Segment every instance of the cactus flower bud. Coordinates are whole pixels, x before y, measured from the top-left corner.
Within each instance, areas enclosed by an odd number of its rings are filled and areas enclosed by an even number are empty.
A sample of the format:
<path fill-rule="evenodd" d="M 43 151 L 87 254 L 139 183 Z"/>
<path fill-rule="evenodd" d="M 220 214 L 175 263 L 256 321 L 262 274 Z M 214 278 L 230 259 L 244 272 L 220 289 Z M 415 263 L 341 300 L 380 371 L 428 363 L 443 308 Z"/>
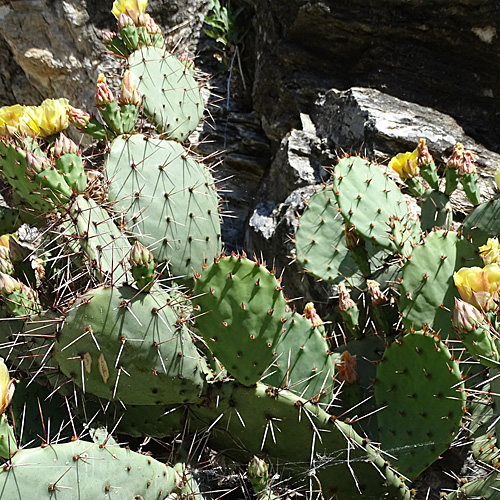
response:
<path fill-rule="evenodd" d="M 373 306 L 379 306 L 385 303 L 389 300 L 382 292 L 380 289 L 380 285 L 377 281 L 373 280 L 367 280 L 366 282 L 368 287 L 368 291 L 371 297 L 371 301 Z"/>
<path fill-rule="evenodd" d="M 425 165 L 426 164 L 430 164 L 434 162 L 433 158 L 430 153 L 426 144 L 426 143 L 425 139 L 420 139 L 419 143 L 417 147 L 418 156 L 418 160 L 417 161 L 419 166 Z"/>
<path fill-rule="evenodd" d="M 484 268 L 475 267 L 467 268 L 462 268 L 458 271 L 454 273 L 454 282 L 463 300 L 475 306 L 480 310 L 488 311 L 495 308 L 494 299 L 500 287 L 500 264 L 494 263 L 486 265 Z"/>
<path fill-rule="evenodd" d="M 457 333 L 461 334 L 469 332 L 475 329 L 479 325 L 485 322 L 485 319 L 483 315 L 475 306 L 460 299 L 455 298 L 455 305 L 453 313 L 452 322 L 453 327 Z"/>
<path fill-rule="evenodd" d="M 130 258 L 130 262 L 132 266 L 136 266 L 147 265 L 153 261 L 153 255 L 149 249 L 148 249 L 138 241 L 136 241 L 133 246 L 131 251 Z"/>
<path fill-rule="evenodd" d="M 448 161 L 446 166 L 448 169 L 452 169 L 456 170 L 460 169 L 464 159 L 464 146 L 460 143 L 458 143 L 454 146 L 452 154 Z"/>
<path fill-rule="evenodd" d="M 335 364 L 337 368 L 338 372 L 336 376 L 338 380 L 347 384 L 353 384 L 357 382 L 359 378 L 358 374 L 356 370 L 357 363 L 356 359 L 356 355 L 351 355 L 346 349 L 342 354 Z"/>
<path fill-rule="evenodd" d="M 12 277 L 7 274 L 0 272 L 0 293 L 3 297 L 7 297 L 13 293 L 21 288 L 21 283 L 16 279 Z"/>
<path fill-rule="evenodd" d="M 255 456 L 251 460 L 248 465 L 248 476 L 251 483 L 256 494 L 263 490 L 266 486 L 269 479 L 268 464 L 263 460 Z"/>
<path fill-rule="evenodd" d="M 488 238 L 487 243 L 484 245 L 479 247 L 480 256 L 483 260 L 485 265 L 493 263 L 500 263 L 500 245 L 497 237 L 492 238 Z"/>
<path fill-rule="evenodd" d="M 323 325 L 324 323 L 320 316 L 317 313 L 313 302 L 308 302 L 304 308 L 304 312 L 303 316 L 308 319 L 309 319 L 313 326 L 316 327 Z"/>
<path fill-rule="evenodd" d="M 104 74 L 100 74 L 97 80 L 97 89 L 95 99 L 96 105 L 98 106 L 110 103 L 114 101 L 115 99 L 112 93 L 107 84 Z"/>
<path fill-rule="evenodd" d="M 4 413 L 11 401 L 14 393 L 15 387 L 15 379 L 11 379 L 7 368 L 4 362 L 3 358 L 0 358 L 0 415 Z"/>
<path fill-rule="evenodd" d="M 105 30 L 102 31 L 102 35 L 103 41 L 104 43 L 112 41 L 113 39 L 117 37 L 117 34 L 113 32 Z"/>
<path fill-rule="evenodd" d="M 51 166 L 50 160 L 46 157 L 34 154 L 29 151 L 26 154 L 26 162 L 27 172 L 29 176 L 34 177 L 43 171 Z"/>
<path fill-rule="evenodd" d="M 472 174 L 477 172 L 477 170 L 475 166 L 475 161 L 473 156 L 471 152 L 469 151 L 465 151 L 464 153 L 463 160 L 461 164 L 458 172 L 460 177 L 468 174 Z"/>
<path fill-rule="evenodd" d="M 71 153 L 76 154 L 80 154 L 78 146 L 68 137 L 61 133 L 59 137 L 55 141 L 53 149 L 53 153 L 56 157 L 60 157 L 65 154 Z"/>
<path fill-rule="evenodd" d="M 140 105 L 141 97 L 136 89 L 135 75 L 131 72 L 127 70 L 123 77 L 121 90 L 121 94 L 119 100 L 120 104 L 125 104 Z"/>
<path fill-rule="evenodd" d="M 340 282 L 338 286 L 339 296 L 339 307 L 340 311 L 345 311 L 356 307 L 356 303 L 352 300 L 349 293 L 346 288 L 344 283 Z"/>
<path fill-rule="evenodd" d="M 149 14 L 144 14 L 140 16 L 139 22 L 141 26 L 145 26 L 147 33 L 151 35 L 152 34 L 161 34 L 161 29 L 151 17 Z"/>
<path fill-rule="evenodd" d="M 89 114 L 82 110 L 75 108 L 71 106 L 68 106 L 68 116 L 70 123 L 74 125 L 79 130 L 83 129 L 87 127 L 89 123 L 91 118 L 90 114 Z"/>
<path fill-rule="evenodd" d="M 124 13 L 120 13 L 117 24 L 118 29 L 120 30 L 129 26 L 134 26 L 134 21 L 131 17 Z"/>

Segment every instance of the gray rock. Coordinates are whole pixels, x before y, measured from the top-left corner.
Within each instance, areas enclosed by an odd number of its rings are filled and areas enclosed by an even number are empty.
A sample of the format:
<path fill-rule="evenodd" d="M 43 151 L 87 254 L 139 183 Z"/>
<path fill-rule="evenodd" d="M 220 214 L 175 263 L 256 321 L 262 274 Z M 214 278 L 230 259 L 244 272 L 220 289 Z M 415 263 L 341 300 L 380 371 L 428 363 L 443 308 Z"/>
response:
<path fill-rule="evenodd" d="M 255 10 L 255 81 L 253 91 L 255 109 L 262 117 L 264 128 L 269 137 L 278 142 L 292 127 L 300 128 L 300 112 L 307 113 L 318 92 L 332 88 L 347 89 L 356 86 L 375 88 L 405 100 L 432 107 L 452 116 L 463 126 L 467 133 L 490 148 L 500 151 L 500 141 L 497 133 L 500 123 L 500 99 L 497 73 L 490 69 L 500 67 L 500 8 L 497 0 L 422 1 L 392 0 L 381 2 L 368 2 L 360 0 L 249 0 Z"/>

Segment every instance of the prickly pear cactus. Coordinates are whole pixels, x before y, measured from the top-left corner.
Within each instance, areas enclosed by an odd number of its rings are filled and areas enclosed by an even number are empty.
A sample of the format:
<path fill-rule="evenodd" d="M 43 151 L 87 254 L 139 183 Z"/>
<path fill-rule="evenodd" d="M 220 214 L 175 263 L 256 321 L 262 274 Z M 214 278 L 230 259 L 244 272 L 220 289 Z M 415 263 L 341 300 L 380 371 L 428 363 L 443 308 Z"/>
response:
<path fill-rule="evenodd" d="M 398 306 L 403 318 L 403 324 L 406 329 L 418 330 L 427 325 L 444 334 L 451 329 L 451 312 L 454 306 L 454 299 L 457 294 L 453 284 L 453 275 L 459 268 L 480 265 L 480 259 L 477 254 L 475 246 L 454 232 L 437 230 L 431 233 L 424 240 L 423 244 L 415 248 L 410 258 L 404 266 L 401 287 L 401 296 Z"/>
<path fill-rule="evenodd" d="M 214 181 L 209 171 L 188 154 L 180 144 L 174 141 L 166 141 L 138 134 L 128 137 L 118 137 L 112 143 L 106 162 L 106 171 L 110 181 L 109 196 L 114 203 L 114 209 L 118 217 L 122 217 L 129 233 L 150 249 L 158 264 L 167 263 L 171 275 L 177 277 L 192 277 L 195 272 L 200 272 L 206 260 L 211 260 L 220 253 L 221 241 L 217 194 L 214 187 Z"/>
<path fill-rule="evenodd" d="M 144 95 L 143 101 L 144 111 L 152 121 L 163 138 L 184 141 L 195 129 L 203 116 L 204 104 L 200 89 L 190 70 L 173 55 L 164 49 L 149 46 L 142 48 L 132 53 L 127 60 L 130 71 L 136 74 L 137 90 Z"/>
<path fill-rule="evenodd" d="M 106 399 L 116 398 L 127 404 L 165 404 L 197 401 L 204 386 L 204 366 L 185 326 L 168 302 L 170 298 L 166 292 L 162 294 L 141 293 L 126 285 L 118 288 L 106 286 L 85 293 L 68 313 L 56 344 L 54 355 L 62 371 L 84 390 Z"/>
<path fill-rule="evenodd" d="M 404 476 L 413 479 L 434 462 L 449 446 L 460 427 L 465 399 L 460 369 L 445 345 L 436 336 L 423 332 L 414 332 L 406 335 L 388 347 L 377 370 L 377 377 L 375 385 L 375 397 L 380 410 L 377 414 L 380 440 L 384 449 L 398 458 L 395 465 Z"/>
<path fill-rule="evenodd" d="M 175 474 L 172 468 L 161 463 L 151 457 L 122 448 L 115 444 L 97 443 L 78 440 L 63 444 L 53 444 L 44 447 L 19 450 L 0 471 L 1 497 L 12 500 L 24 500 L 35 497 L 44 499 L 109 498 L 120 500 L 142 499 L 151 500 L 165 497 L 175 489 Z"/>
<path fill-rule="evenodd" d="M 245 385 L 254 385 L 268 369 L 276 356 L 276 345 L 283 331 L 286 320 L 286 301 L 282 293 L 280 282 L 259 261 L 250 261 L 240 254 L 227 257 L 222 257 L 206 268 L 196 281 L 193 300 L 196 316 L 196 326 L 213 353 L 239 382 Z"/>

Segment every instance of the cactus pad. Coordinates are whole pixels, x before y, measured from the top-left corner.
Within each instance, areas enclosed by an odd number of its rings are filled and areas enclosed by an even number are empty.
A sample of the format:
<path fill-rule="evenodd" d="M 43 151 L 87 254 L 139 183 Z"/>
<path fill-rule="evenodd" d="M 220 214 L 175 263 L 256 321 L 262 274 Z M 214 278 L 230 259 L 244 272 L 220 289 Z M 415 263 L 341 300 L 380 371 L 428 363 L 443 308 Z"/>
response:
<path fill-rule="evenodd" d="M 389 250 L 406 253 L 410 251 L 414 236 L 414 222 L 409 219 L 407 205 L 397 185 L 381 170 L 380 166 L 372 164 L 358 157 L 347 157 L 340 160 L 333 170 L 333 185 L 338 205 L 346 222 L 353 226 L 364 239 Z"/>
<path fill-rule="evenodd" d="M 286 307 L 286 302 L 277 279 L 261 264 L 241 256 L 235 256 L 219 258 L 205 270 L 195 283 L 193 302 L 197 316 L 195 324 L 211 350 L 233 376 L 243 385 L 251 385 L 257 382 L 276 356 L 275 346 L 284 327 Z"/>
<path fill-rule="evenodd" d="M 456 233 L 449 231 L 434 231 L 426 237 L 423 244 L 416 247 L 403 269 L 399 309 L 403 316 L 403 324 L 406 329 L 420 330 L 424 325 L 429 325 L 437 332 L 441 331 L 445 332 L 451 330 L 451 311 L 453 310 L 455 297 L 458 293 L 453 282 L 453 274 L 461 268 L 466 267 L 481 265 L 480 259 L 474 246 L 468 241 L 460 237 Z"/>
<path fill-rule="evenodd" d="M 326 186 L 315 192 L 308 201 L 307 207 L 300 219 L 295 238 L 297 260 L 301 266 L 318 278 L 330 283 L 337 283 L 347 278 L 356 277 L 359 281 L 361 274 L 346 245 L 346 240 L 344 219 L 339 212 L 335 197 L 334 190 L 331 186 Z M 366 261 L 364 271 L 369 273 L 369 267 Z"/>
<path fill-rule="evenodd" d="M 447 449 L 460 428 L 465 400 L 465 393 L 462 389 L 462 380 L 458 365 L 452 358 L 446 346 L 432 335 L 420 332 L 406 335 L 388 347 L 378 368 L 375 386 L 375 397 L 380 410 L 377 414 L 380 440 L 384 449 L 397 457 L 398 461 L 393 463 L 404 476 L 414 479 Z"/>
<path fill-rule="evenodd" d="M 204 373 L 199 355 L 185 327 L 170 306 L 168 294 L 138 293 L 136 289 L 126 286 L 118 288 L 102 287 L 87 292 L 67 315 L 64 325 L 59 335 L 54 355 L 62 371 L 86 391 L 106 399 L 117 398 L 127 404 L 171 404 L 198 400 L 204 381 Z"/>
<path fill-rule="evenodd" d="M 134 135 L 127 138 L 119 137 L 113 141 L 106 163 L 106 168 L 110 181 L 109 196 L 117 213 L 122 213 L 130 233 L 152 252 L 158 264 L 168 261 L 170 272 L 175 276 L 192 276 L 193 271 L 200 272 L 206 259 L 212 260 L 220 251 L 220 224 L 218 210 L 218 199 L 212 176 L 204 167 L 189 156 L 181 145 L 175 142 L 148 138 L 142 135 Z"/>
<path fill-rule="evenodd" d="M 173 469 L 148 456 L 131 451 L 110 443 L 108 445 L 78 440 L 63 444 L 53 444 L 45 447 L 19 450 L 4 468 L 0 470 L 0 497 L 11 500 L 25 500 L 29 498 L 71 500 L 93 498 L 123 500 L 165 498 L 175 487 L 175 474 Z"/>
<path fill-rule="evenodd" d="M 137 90 L 144 95 L 143 100 L 144 111 L 152 121 L 161 135 L 165 138 L 183 141 L 195 130 L 204 112 L 204 104 L 199 87 L 188 68 L 174 56 L 163 49 L 152 47 L 144 47 L 130 54 L 128 60 L 129 70 L 135 74 L 137 83 Z"/>
<path fill-rule="evenodd" d="M 286 330 L 280 337 L 275 349 L 277 356 L 273 366 L 269 371 L 270 375 L 263 378 L 263 383 L 276 387 L 284 387 L 306 399 L 313 399 L 328 404 L 332 399 L 335 367 L 328 344 L 316 327 L 312 326 L 310 320 L 296 313 L 292 313 L 285 324 Z"/>

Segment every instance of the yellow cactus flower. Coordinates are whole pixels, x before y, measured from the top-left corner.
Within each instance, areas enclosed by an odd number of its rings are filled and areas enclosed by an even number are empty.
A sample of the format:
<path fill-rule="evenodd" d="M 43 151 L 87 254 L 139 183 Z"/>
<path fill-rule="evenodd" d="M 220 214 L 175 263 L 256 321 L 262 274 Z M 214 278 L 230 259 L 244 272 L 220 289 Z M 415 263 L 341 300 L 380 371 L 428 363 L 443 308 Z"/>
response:
<path fill-rule="evenodd" d="M 69 125 L 68 114 L 68 108 L 69 104 L 67 99 L 63 98 L 59 99 L 45 99 L 40 106 L 31 106 L 27 107 L 27 111 L 31 118 L 38 128 L 38 130 L 33 130 L 36 134 L 42 137 L 47 137 L 66 129 Z"/>
<path fill-rule="evenodd" d="M 500 244 L 497 237 L 493 238 L 488 238 L 487 243 L 479 248 L 480 255 L 483 260 L 485 265 L 493 263 L 499 263 L 500 251 Z"/>
<path fill-rule="evenodd" d="M 498 166 L 498 167 L 495 173 L 495 181 L 498 188 L 499 190 L 500 188 L 500 162 Z"/>
<path fill-rule="evenodd" d="M 27 123 L 28 118 L 26 114 L 26 106 L 17 104 L 12 106 L 5 106 L 0 109 L 0 135 L 11 136 L 25 133 L 25 129 L 27 128 Z"/>
<path fill-rule="evenodd" d="M 120 16 L 120 14 L 125 14 L 132 18 L 135 24 L 137 25 L 140 16 L 145 12 L 147 4 L 147 0 L 115 0 L 112 9 L 112 13 L 117 20 Z"/>
<path fill-rule="evenodd" d="M 420 172 L 418 164 L 418 148 L 411 152 L 400 153 L 391 159 L 389 163 L 389 167 L 393 169 L 399 175 L 402 180 L 406 180 L 407 178 L 411 178 L 419 175 Z"/>
<path fill-rule="evenodd" d="M 11 401 L 14 393 L 15 387 L 15 380 L 10 378 L 8 370 L 4 363 L 3 358 L 0 358 L 0 415 L 4 413 Z"/>
<path fill-rule="evenodd" d="M 483 268 L 476 267 L 462 268 L 454 274 L 454 282 L 463 300 L 473 305 L 479 309 L 487 311 L 495 308 L 494 299 L 500 287 L 500 264 L 494 263 L 487 265 Z"/>
<path fill-rule="evenodd" d="M 0 108 L 0 135 L 17 136 L 27 135 L 34 136 L 39 136 L 44 138 L 68 128 L 68 99 L 47 99 L 39 106 L 25 106 L 17 105 Z"/>

